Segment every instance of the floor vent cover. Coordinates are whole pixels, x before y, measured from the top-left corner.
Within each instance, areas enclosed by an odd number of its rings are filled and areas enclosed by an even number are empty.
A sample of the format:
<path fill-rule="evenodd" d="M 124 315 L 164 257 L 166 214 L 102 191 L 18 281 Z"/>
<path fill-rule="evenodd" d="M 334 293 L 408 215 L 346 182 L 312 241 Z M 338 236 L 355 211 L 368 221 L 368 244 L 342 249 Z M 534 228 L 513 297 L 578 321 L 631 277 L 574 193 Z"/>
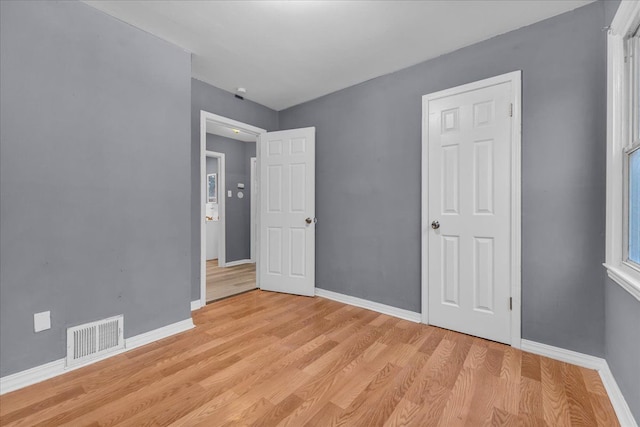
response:
<path fill-rule="evenodd" d="M 123 315 L 118 316 L 73 327 L 67 329 L 67 353 L 66 366 L 72 366 L 77 365 L 89 360 L 96 358 L 124 347 L 123 330 Z"/>

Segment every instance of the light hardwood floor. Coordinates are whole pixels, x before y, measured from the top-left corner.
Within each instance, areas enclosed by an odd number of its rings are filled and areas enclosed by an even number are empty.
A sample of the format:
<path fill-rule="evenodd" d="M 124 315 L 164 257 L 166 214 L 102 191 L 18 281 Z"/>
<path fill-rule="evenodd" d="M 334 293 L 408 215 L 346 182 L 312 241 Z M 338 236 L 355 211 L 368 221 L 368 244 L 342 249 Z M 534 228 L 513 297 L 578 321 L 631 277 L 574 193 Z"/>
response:
<path fill-rule="evenodd" d="M 207 302 L 213 301 L 233 295 L 251 290 L 256 288 L 256 273 L 255 264 L 244 264 L 225 268 L 219 267 L 217 259 L 207 261 L 206 266 L 206 296 Z"/>
<path fill-rule="evenodd" d="M 417 324 L 321 298 L 300 297 L 256 290 L 210 304 L 194 313 L 194 329 L 30 387 L 0 397 L 0 425 L 7 426 L 65 425 L 72 426 L 146 425 L 203 426 L 245 425 L 330 426 L 483 426 L 617 426 L 617 420 L 597 372 L 516 350 L 504 345 L 429 326 Z"/>

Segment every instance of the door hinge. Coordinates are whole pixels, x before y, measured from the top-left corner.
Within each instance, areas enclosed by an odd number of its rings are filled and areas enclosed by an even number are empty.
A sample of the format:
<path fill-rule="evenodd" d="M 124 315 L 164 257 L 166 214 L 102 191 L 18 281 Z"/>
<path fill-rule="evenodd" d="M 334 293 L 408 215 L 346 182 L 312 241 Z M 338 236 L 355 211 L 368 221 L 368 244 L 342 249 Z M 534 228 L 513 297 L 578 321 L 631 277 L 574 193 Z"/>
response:
<path fill-rule="evenodd" d="M 510 103 L 509 110 L 509 117 L 513 117 L 513 103 Z"/>
<path fill-rule="evenodd" d="M 509 308 L 511 311 L 513 306 L 512 303 L 512 297 L 510 297 L 509 300 Z"/>

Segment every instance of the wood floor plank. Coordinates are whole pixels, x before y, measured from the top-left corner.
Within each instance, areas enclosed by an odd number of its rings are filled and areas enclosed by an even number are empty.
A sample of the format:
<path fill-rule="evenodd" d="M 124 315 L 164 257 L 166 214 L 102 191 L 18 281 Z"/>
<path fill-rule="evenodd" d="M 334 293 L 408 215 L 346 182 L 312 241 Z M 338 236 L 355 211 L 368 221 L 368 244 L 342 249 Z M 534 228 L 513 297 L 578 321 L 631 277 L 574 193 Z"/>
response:
<path fill-rule="evenodd" d="M 419 352 L 414 354 L 408 362 L 393 380 L 393 384 L 385 389 L 378 400 L 368 399 L 372 403 L 367 406 L 367 410 L 360 419 L 363 425 L 383 425 L 385 421 L 389 418 L 394 411 L 396 407 L 413 384 L 422 368 L 427 363 L 429 356 Z"/>
<path fill-rule="evenodd" d="M 591 369 L 579 367 L 579 371 L 581 372 L 583 379 L 586 385 L 590 392 L 598 395 L 607 396 L 607 392 L 602 382 L 598 371 Z"/>
<path fill-rule="evenodd" d="M 592 406 L 597 422 L 598 427 L 619 427 L 620 425 L 617 419 L 613 416 L 615 412 L 608 397 L 599 393 L 589 393 Z"/>
<path fill-rule="evenodd" d="M 597 425 L 597 421 L 593 409 L 586 385 L 579 367 L 574 365 L 564 364 L 565 370 L 564 383 L 570 410 L 572 426 L 593 426 Z"/>
<path fill-rule="evenodd" d="M 548 358 L 541 358 L 541 380 L 542 392 L 543 418 L 548 425 L 561 427 L 564 426 L 571 426 L 569 403 L 565 392 L 562 363 Z"/>
<path fill-rule="evenodd" d="M 533 354 L 524 352 L 522 353 L 521 372 L 521 376 L 525 377 L 538 382 L 541 380 L 540 361 L 540 356 Z"/>
<path fill-rule="evenodd" d="M 468 368 L 463 368 L 460 372 L 449 396 L 449 398 L 440 418 L 438 425 L 445 427 L 461 426 L 465 425 L 469 412 L 474 393 L 476 377 L 476 370 Z"/>
<path fill-rule="evenodd" d="M 493 373 L 490 365 L 486 365 L 482 368 L 477 370 L 474 383 L 474 390 L 465 425 L 471 427 L 487 424 L 488 420 L 492 419 L 495 409 L 500 409 L 502 398 L 506 392 L 506 381 L 500 378 Z"/>
<path fill-rule="evenodd" d="M 251 263 L 228 267 L 219 267 L 217 258 L 206 262 L 206 301 L 210 302 L 251 290 L 256 288 L 256 279 L 255 264 Z"/>
<path fill-rule="evenodd" d="M 303 403 L 301 399 L 293 393 L 284 400 L 279 403 L 270 411 L 254 423 L 253 422 L 252 426 L 268 427 L 278 425 L 280 421 L 284 419 L 292 412 Z"/>
<path fill-rule="evenodd" d="M 530 377 L 522 377 L 520 383 L 520 396 L 519 415 L 524 421 L 531 419 L 532 416 L 537 419 L 544 419 L 543 415 L 542 400 L 542 387 L 540 382 L 529 378 Z"/>
<path fill-rule="evenodd" d="M 308 298 L 255 290 L 215 302 L 193 313 L 196 328 L 27 388 L 0 396 L 0 425 L 5 426 L 140 426 L 144 425 L 203 426 L 261 425 L 302 426 L 481 426 L 619 426 L 617 418 L 597 372 L 536 356 L 504 345 L 431 326 L 422 325 L 321 298 Z"/>

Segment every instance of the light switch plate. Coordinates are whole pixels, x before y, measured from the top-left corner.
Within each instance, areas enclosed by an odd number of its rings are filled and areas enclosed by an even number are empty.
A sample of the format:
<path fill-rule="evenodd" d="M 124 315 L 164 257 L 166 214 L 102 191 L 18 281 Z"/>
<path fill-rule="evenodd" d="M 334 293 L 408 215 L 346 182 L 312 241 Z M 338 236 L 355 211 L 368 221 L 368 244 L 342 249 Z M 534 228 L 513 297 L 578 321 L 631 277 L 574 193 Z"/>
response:
<path fill-rule="evenodd" d="M 232 190 L 228 190 L 228 197 L 233 197 L 233 195 Z"/>
<path fill-rule="evenodd" d="M 44 311 L 46 312 L 34 313 L 34 332 L 38 332 L 50 329 L 51 327 L 50 311 Z"/>

